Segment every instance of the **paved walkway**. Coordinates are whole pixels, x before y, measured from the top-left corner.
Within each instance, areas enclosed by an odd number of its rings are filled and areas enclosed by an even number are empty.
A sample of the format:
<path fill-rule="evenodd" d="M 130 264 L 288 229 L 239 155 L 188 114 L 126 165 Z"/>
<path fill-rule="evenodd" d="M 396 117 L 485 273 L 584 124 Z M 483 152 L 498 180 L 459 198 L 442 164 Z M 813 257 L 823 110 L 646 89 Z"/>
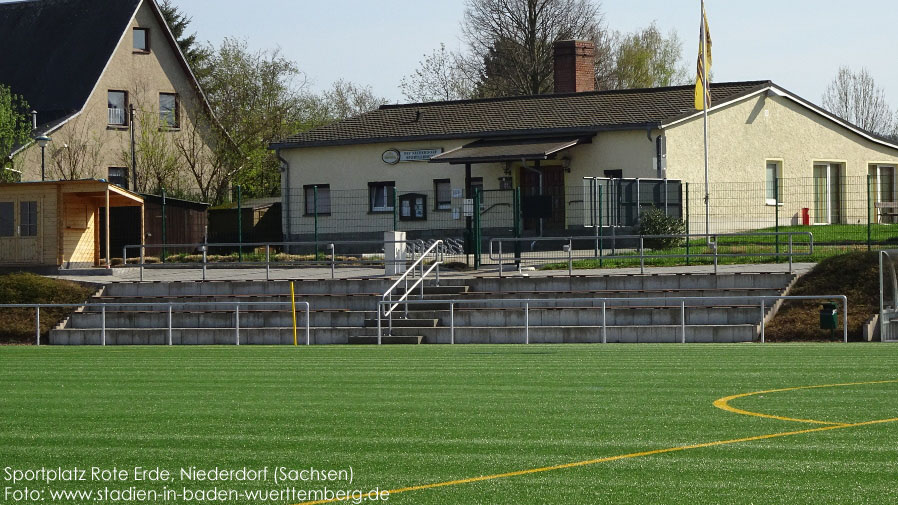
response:
<path fill-rule="evenodd" d="M 267 278 L 265 268 L 230 267 L 226 268 L 207 268 L 206 279 L 219 281 L 232 280 L 236 281 L 259 280 L 332 279 L 331 268 L 271 268 Z M 50 277 L 79 281 L 102 283 L 139 281 L 140 275 L 139 268 L 113 268 L 111 274 L 106 270 L 100 268 L 80 271 L 76 274 L 58 274 Z M 202 281 L 202 269 L 196 268 L 149 267 L 144 269 L 143 280 L 149 282 Z M 774 264 L 739 264 L 718 266 L 718 273 L 754 273 L 787 272 L 789 268 L 788 263 Z M 333 279 L 387 278 L 382 268 L 356 267 L 335 268 Z M 645 274 L 713 273 L 714 268 L 711 264 L 697 266 L 645 267 Z M 446 278 L 497 277 L 499 273 L 496 265 L 488 265 L 477 271 L 460 271 L 441 269 L 440 276 Z M 640 268 L 575 269 L 573 275 L 578 276 L 640 275 Z M 509 270 L 507 265 L 503 275 L 509 277 L 568 277 L 568 270 Z M 793 263 L 793 272 L 803 274 L 813 267 L 814 263 Z"/>

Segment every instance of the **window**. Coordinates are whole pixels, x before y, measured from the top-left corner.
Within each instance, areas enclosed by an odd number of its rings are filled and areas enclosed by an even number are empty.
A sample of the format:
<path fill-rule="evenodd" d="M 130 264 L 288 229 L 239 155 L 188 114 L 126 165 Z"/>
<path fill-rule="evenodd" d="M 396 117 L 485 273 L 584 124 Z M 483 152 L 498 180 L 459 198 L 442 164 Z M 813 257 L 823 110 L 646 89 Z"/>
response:
<path fill-rule="evenodd" d="M 411 221 L 427 220 L 426 204 L 427 196 L 422 194 L 412 193 L 406 194 L 398 197 L 400 207 L 399 214 L 400 220 Z"/>
<path fill-rule="evenodd" d="M 330 190 L 329 185 L 304 185 L 305 215 L 316 215 L 316 202 L 317 204 L 317 215 L 331 215 L 331 207 Z"/>
<path fill-rule="evenodd" d="M 159 103 L 160 123 L 163 127 L 172 128 L 179 128 L 179 122 L 178 101 L 177 94 L 171 93 L 160 93 L 159 98 Z"/>
<path fill-rule="evenodd" d="M 449 179 L 439 179 L 434 180 L 435 210 L 447 210 L 451 208 L 451 184 Z"/>
<path fill-rule="evenodd" d="M 395 192 L 395 182 L 373 182 L 369 183 L 369 201 L 370 203 L 369 212 L 392 212 L 394 208 L 393 204 Z"/>
<path fill-rule="evenodd" d="M 37 236 L 37 201 L 22 201 L 20 204 L 20 236 Z"/>
<path fill-rule="evenodd" d="M 121 167 L 109 167 L 107 181 L 112 184 L 123 188 L 127 190 L 127 168 Z"/>
<path fill-rule="evenodd" d="M 765 199 L 767 205 L 775 205 L 782 200 L 782 188 L 781 173 L 782 171 L 781 162 L 775 161 L 767 161 L 765 169 Z"/>
<path fill-rule="evenodd" d="M 133 33 L 133 47 L 136 52 L 149 52 L 149 30 L 145 28 L 134 28 Z"/>
<path fill-rule="evenodd" d="M 127 125 L 126 117 L 127 99 L 127 92 L 123 91 L 108 91 L 108 124 L 115 126 L 123 126 Z"/>
<path fill-rule="evenodd" d="M 14 202 L 0 202 L 0 237 L 10 237 L 14 236 Z"/>
<path fill-rule="evenodd" d="M 509 190 L 513 189 L 513 182 L 512 177 L 504 176 L 506 177 L 499 177 L 499 190 Z"/>

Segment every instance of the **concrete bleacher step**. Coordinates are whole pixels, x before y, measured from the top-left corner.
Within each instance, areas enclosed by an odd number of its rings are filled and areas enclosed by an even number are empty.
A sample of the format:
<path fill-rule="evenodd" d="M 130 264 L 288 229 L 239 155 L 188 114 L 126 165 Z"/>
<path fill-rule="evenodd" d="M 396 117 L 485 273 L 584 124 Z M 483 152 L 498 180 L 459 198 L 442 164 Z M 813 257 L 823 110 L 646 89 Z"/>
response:
<path fill-rule="evenodd" d="M 437 327 L 439 323 L 439 319 L 435 318 L 392 318 L 392 327 L 426 328 L 433 328 Z M 368 318 L 364 320 L 364 326 L 367 328 L 376 328 L 378 325 L 378 320 L 375 318 Z M 381 320 L 381 326 L 386 327 L 389 323 L 387 319 Z"/>
<path fill-rule="evenodd" d="M 409 344 L 420 344 L 424 342 L 424 337 L 420 335 L 382 335 L 379 343 L 386 345 Z M 357 336 L 350 336 L 348 342 L 350 345 L 374 345 L 378 344 L 378 337 L 369 335 L 361 335 Z"/>
<path fill-rule="evenodd" d="M 677 343 L 681 341 L 681 327 L 677 325 L 654 325 L 650 326 L 607 326 L 606 333 L 608 343 Z M 602 326 L 531 326 L 529 330 L 529 340 L 530 344 L 543 343 L 602 343 Z M 702 325 L 686 327 L 686 343 L 719 343 L 752 342 L 757 335 L 757 325 L 751 324 L 741 325 Z M 525 339 L 525 328 L 521 326 L 510 326 L 506 327 L 455 327 L 454 340 L 455 344 L 474 343 L 484 343 L 499 344 L 524 343 Z M 393 327 L 392 336 L 399 336 L 408 334 L 423 335 L 427 343 L 436 344 L 448 344 L 451 340 L 450 328 L 442 327 L 430 329 Z"/>

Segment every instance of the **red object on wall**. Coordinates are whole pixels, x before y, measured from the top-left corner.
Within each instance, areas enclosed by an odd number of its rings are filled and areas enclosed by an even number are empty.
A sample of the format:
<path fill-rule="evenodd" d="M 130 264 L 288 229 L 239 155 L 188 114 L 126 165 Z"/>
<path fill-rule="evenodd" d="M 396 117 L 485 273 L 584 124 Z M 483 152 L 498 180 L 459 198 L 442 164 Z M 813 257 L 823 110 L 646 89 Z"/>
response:
<path fill-rule="evenodd" d="M 809 208 L 802 208 L 801 210 L 802 224 L 805 226 L 809 226 L 810 224 Z"/>

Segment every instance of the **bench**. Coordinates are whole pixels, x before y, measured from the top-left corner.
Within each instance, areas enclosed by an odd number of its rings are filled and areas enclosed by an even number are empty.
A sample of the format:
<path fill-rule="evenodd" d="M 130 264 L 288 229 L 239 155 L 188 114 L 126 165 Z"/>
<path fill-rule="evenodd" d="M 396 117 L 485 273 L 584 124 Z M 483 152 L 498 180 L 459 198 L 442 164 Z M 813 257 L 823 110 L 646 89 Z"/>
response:
<path fill-rule="evenodd" d="M 874 208 L 879 210 L 877 211 L 878 217 L 877 222 L 882 223 L 884 217 L 893 218 L 898 218 L 898 202 L 874 202 Z"/>

